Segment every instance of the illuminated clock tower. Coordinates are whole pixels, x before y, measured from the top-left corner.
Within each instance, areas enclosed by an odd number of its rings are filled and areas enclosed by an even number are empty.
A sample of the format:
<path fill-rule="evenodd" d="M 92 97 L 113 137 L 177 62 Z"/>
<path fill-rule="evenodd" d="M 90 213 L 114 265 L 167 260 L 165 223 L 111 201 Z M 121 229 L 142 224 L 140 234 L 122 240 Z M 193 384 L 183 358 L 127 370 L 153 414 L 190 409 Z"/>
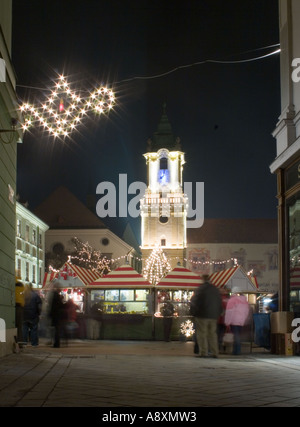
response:
<path fill-rule="evenodd" d="M 179 262 L 184 265 L 185 254 L 187 245 L 186 233 L 187 203 L 187 199 L 183 191 L 182 173 L 184 162 L 184 154 L 181 150 L 180 143 L 180 139 L 174 137 L 171 126 L 166 115 L 166 106 L 164 105 L 161 119 L 156 132 L 154 133 L 153 138 L 148 140 L 148 151 L 144 156 L 146 160 L 147 168 L 147 188 L 144 196 L 141 201 L 141 238 L 142 242 L 141 246 L 143 259 L 147 259 L 155 247 L 161 246 L 169 260 L 172 268 Z"/>

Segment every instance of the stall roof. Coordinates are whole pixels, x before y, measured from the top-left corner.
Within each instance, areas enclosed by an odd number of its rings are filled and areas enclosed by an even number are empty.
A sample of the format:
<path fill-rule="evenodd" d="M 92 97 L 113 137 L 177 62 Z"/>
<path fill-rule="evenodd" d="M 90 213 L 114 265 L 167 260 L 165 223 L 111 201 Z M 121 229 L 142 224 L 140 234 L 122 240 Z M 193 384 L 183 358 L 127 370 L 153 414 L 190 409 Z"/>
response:
<path fill-rule="evenodd" d="M 43 284 L 43 289 L 46 289 L 52 287 L 54 281 L 59 284 L 60 287 L 78 287 L 87 286 L 91 282 L 95 280 L 99 277 L 99 274 L 89 269 L 84 268 L 73 264 L 67 261 L 61 268 L 60 270 L 55 272 L 45 273 Z"/>
<path fill-rule="evenodd" d="M 294 268 L 290 270 L 290 287 L 293 289 L 300 289 L 300 267 L 294 267 Z"/>
<path fill-rule="evenodd" d="M 42 288 L 45 289 L 49 288 L 51 284 L 52 281 L 58 277 L 59 272 L 55 271 L 48 272 L 50 273 L 45 272 L 43 282 Z"/>
<path fill-rule="evenodd" d="M 241 266 L 237 266 L 230 268 L 211 274 L 209 277 L 210 282 L 219 288 L 227 287 L 230 291 L 235 292 L 257 292 L 258 290 L 256 279 L 252 280 L 247 274 Z"/>
<path fill-rule="evenodd" d="M 180 266 L 176 266 L 173 270 L 166 275 L 155 287 L 163 289 L 167 288 L 180 289 L 188 289 L 188 288 L 192 289 L 197 287 L 203 282 L 200 276 L 195 274 L 195 273 L 184 267 Z"/>
<path fill-rule="evenodd" d="M 121 266 L 98 279 L 90 283 L 90 288 L 147 288 L 151 287 L 150 281 L 148 281 L 140 274 L 130 266 L 126 264 Z"/>

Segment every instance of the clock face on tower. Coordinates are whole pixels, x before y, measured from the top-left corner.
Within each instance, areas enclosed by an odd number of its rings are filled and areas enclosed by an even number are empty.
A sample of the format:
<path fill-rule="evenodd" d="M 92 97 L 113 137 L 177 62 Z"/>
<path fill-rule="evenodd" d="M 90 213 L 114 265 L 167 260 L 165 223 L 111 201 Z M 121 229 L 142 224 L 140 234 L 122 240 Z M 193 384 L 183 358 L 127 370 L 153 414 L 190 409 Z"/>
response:
<path fill-rule="evenodd" d="M 167 169 L 160 169 L 159 172 L 159 183 L 163 185 L 167 184 L 168 182 L 169 184 L 169 170 Z"/>

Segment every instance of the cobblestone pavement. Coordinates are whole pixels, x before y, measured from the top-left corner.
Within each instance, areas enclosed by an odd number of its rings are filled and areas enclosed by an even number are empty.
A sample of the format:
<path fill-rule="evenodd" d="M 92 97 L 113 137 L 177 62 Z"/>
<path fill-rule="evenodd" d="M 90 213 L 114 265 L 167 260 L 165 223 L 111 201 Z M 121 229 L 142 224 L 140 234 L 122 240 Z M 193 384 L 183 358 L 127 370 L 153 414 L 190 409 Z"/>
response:
<path fill-rule="evenodd" d="M 300 358 L 296 356 L 289 357 L 272 355 L 265 351 L 246 352 L 240 356 L 222 355 L 217 359 L 194 357 L 192 342 L 168 342 L 100 341 L 72 341 L 67 346 L 56 349 L 43 344 L 36 348 L 29 346 L 17 353 L 0 358 L 0 407 L 89 407 L 110 408 L 178 408 L 221 407 L 285 407 L 300 406 Z"/>

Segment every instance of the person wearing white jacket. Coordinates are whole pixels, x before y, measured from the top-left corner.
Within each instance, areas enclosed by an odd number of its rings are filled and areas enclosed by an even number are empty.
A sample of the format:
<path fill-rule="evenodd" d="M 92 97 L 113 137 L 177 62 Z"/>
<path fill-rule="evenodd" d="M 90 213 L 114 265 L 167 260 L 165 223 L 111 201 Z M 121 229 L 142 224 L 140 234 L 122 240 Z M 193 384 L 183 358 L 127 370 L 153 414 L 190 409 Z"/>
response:
<path fill-rule="evenodd" d="M 249 315 L 250 309 L 249 303 L 244 295 L 236 294 L 232 294 L 228 301 L 225 314 L 225 325 L 230 328 L 234 336 L 233 351 L 233 355 L 239 355 L 241 352 L 241 343 L 240 336 L 242 328 L 245 324 L 247 320 Z"/>

